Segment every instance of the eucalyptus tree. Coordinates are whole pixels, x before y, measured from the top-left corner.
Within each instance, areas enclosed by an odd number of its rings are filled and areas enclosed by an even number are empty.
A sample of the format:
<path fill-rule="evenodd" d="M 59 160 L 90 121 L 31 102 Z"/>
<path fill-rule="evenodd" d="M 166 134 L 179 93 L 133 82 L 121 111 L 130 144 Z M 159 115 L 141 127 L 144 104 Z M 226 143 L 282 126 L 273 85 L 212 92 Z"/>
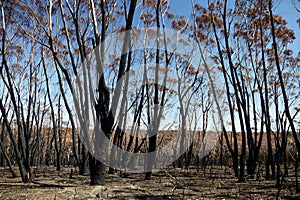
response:
<path fill-rule="evenodd" d="M 42 88 L 43 77 L 40 66 L 41 60 L 38 56 L 38 44 L 36 41 L 28 39 L 24 34 L 23 29 L 28 23 L 28 18 L 23 17 L 23 7 L 22 3 L 18 2 L 14 5 L 12 2 L 2 1 L 1 4 L 1 29 L 2 33 L 1 42 L 1 84 L 4 88 L 4 92 L 9 100 L 12 109 L 7 109 L 1 101 L 1 111 L 6 128 L 9 134 L 16 157 L 23 182 L 30 182 L 32 177 L 31 166 L 33 153 L 36 143 L 36 139 L 38 132 L 37 128 L 39 125 L 35 120 L 37 115 L 41 116 L 40 109 L 43 109 L 45 102 L 37 99 L 42 93 L 41 86 Z M 16 129 L 13 128 L 10 123 L 10 118 L 16 122 Z M 26 47 L 22 46 L 26 43 Z"/>
<path fill-rule="evenodd" d="M 248 174 L 253 175 L 256 169 L 256 163 L 258 162 L 262 140 L 265 130 L 267 137 L 268 156 L 266 162 L 266 178 L 270 178 L 269 167 L 271 165 L 272 177 L 275 177 L 274 142 L 280 146 L 279 137 L 283 139 L 281 144 L 284 149 L 286 134 L 284 134 L 282 138 L 279 132 L 274 136 L 272 128 L 272 120 L 271 109 L 275 108 L 275 110 L 279 108 L 275 100 L 280 96 L 272 94 L 276 85 L 272 79 L 280 78 L 280 71 L 274 71 L 275 61 L 275 54 L 270 46 L 274 43 L 267 35 L 272 35 L 272 26 L 270 18 L 271 9 L 267 6 L 269 2 L 265 1 L 236 1 L 233 5 L 226 1 L 214 3 L 209 1 L 207 8 L 203 7 L 198 4 L 194 5 L 195 13 L 195 34 L 199 42 L 203 43 L 207 42 L 215 46 L 211 52 L 210 58 L 219 69 L 225 83 L 227 102 L 229 108 L 234 142 L 230 144 L 225 126 L 223 129 L 226 143 L 233 159 L 233 164 L 235 171 L 235 175 L 239 177 L 240 181 L 245 181 L 245 166 L 247 163 L 247 170 Z M 287 48 L 294 40 L 294 32 L 286 27 L 287 22 L 280 16 L 274 14 L 273 18 L 275 22 L 276 29 L 274 37 L 280 42 L 280 49 L 278 51 L 282 57 L 280 63 L 285 66 L 294 65 L 295 67 L 297 63 L 292 55 L 292 51 Z M 292 68 L 285 67 L 286 77 L 286 82 L 281 89 L 288 90 L 296 87 L 288 87 L 285 84 L 291 84 L 287 77 Z M 240 129 L 242 138 L 241 145 L 241 152 L 238 151 L 237 129 Z M 285 105 L 285 110 L 295 108 L 293 104 Z M 295 91 L 291 91 L 292 102 L 296 102 L 295 97 Z M 290 125 L 292 122 L 292 117 L 286 116 Z M 240 174 L 238 171 L 238 165 L 240 165 Z M 298 112 L 293 112 L 295 117 Z M 239 123 L 235 122 L 237 118 Z"/>
<path fill-rule="evenodd" d="M 62 1 L 56 2 L 48 1 L 46 5 L 41 3 L 42 11 L 46 19 L 41 26 L 44 35 L 39 40 L 51 53 L 57 66 L 57 73 L 60 77 L 59 80 L 63 80 L 60 74 L 62 72 L 65 79 L 71 92 L 75 89 L 71 80 L 77 76 L 77 68 L 79 63 L 83 63 L 89 53 L 94 48 L 104 49 L 106 35 L 110 23 L 113 22 L 113 12 L 116 6 L 116 2 L 110 2 L 102 1 L 96 4 L 92 1 L 88 2 L 75 2 L 71 3 Z M 98 97 L 95 103 L 95 107 L 97 115 L 105 134 L 109 138 L 112 132 L 113 120 L 112 111 L 109 105 L 111 96 L 107 86 L 105 74 L 103 74 L 99 80 L 97 91 L 98 91 Z M 104 164 L 97 160 L 90 154 L 90 170 L 91 184 L 103 184 L 105 180 L 105 168 Z M 128 12 L 126 15 L 126 31 L 131 29 L 136 3 L 136 1 L 131 1 Z M 124 73 L 127 55 L 121 55 L 117 81 L 120 80 Z M 128 48 L 127 39 L 124 40 L 124 49 Z M 103 63 L 100 60 L 97 65 L 104 69 Z M 83 167 L 86 162 L 85 155 L 83 155 Z M 65 105 L 67 105 L 67 99 L 64 97 Z M 57 22 L 54 16 L 59 16 Z M 47 38 L 46 43 L 42 38 Z M 75 132 L 74 124 L 72 124 L 73 129 Z M 80 54 L 76 55 L 76 50 Z M 101 28 L 101 34 L 98 33 Z M 69 111 L 69 115 L 73 114 Z M 97 16 L 100 12 L 100 17 Z M 98 26 L 101 22 L 101 27 Z M 60 86 L 63 84 L 60 81 Z M 65 93 L 62 90 L 62 95 Z M 117 94 L 114 98 L 118 97 Z"/>

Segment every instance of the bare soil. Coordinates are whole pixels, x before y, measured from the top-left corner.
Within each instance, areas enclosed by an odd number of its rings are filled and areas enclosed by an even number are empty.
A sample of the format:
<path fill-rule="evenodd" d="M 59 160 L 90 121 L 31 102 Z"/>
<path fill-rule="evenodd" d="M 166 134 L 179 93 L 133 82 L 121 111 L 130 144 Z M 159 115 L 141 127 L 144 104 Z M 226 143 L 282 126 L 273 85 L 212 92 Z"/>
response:
<path fill-rule="evenodd" d="M 240 183 L 233 175 L 232 169 L 225 167 L 215 167 L 206 169 L 205 171 L 193 169 L 164 169 L 154 172 L 152 180 L 143 180 L 143 174 L 129 174 L 129 178 L 120 178 L 119 174 L 111 175 L 107 175 L 107 181 L 105 186 L 90 186 L 88 174 L 84 176 L 76 174 L 70 179 L 71 167 L 64 167 L 62 172 L 58 172 L 52 167 L 40 167 L 34 179 L 34 183 L 25 184 L 21 182 L 21 178 L 11 178 L 9 170 L 2 167 L 0 170 L 0 199 L 82 199 L 187 199 L 250 199 L 275 199 L 277 192 L 276 184 L 275 180 L 267 181 L 262 178 L 248 178 L 246 182 Z M 287 182 L 286 181 L 280 195 L 280 199 L 298 199 L 294 193 L 295 189 L 295 185 L 291 178 L 286 178 Z"/>

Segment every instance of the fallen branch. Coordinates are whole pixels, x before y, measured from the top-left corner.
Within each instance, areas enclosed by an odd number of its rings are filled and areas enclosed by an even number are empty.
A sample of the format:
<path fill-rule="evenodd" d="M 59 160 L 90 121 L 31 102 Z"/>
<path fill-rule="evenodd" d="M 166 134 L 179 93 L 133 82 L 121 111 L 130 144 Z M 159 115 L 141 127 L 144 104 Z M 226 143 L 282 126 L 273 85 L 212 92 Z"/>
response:
<path fill-rule="evenodd" d="M 177 178 L 173 176 L 167 171 L 163 168 L 161 168 L 169 177 L 173 179 L 173 182 L 171 179 L 170 181 L 173 186 L 172 191 L 172 192 L 176 189 L 185 189 L 184 185 L 186 184 L 184 182 L 183 184 L 179 182 L 183 182 L 177 179 Z"/>
<path fill-rule="evenodd" d="M 70 187 L 77 187 L 74 185 L 68 184 L 64 185 L 51 183 L 43 183 L 36 181 L 31 181 L 31 183 L 38 185 L 40 187 L 55 187 L 59 188 Z"/>

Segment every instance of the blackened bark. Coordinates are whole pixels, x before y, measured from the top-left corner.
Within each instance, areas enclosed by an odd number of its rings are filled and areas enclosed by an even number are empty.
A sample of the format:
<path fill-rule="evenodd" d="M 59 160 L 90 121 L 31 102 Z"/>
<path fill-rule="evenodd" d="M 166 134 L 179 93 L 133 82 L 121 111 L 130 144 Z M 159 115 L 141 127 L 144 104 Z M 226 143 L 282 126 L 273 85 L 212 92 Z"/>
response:
<path fill-rule="evenodd" d="M 147 180 L 151 179 L 152 173 L 153 163 L 154 165 L 156 155 L 155 151 L 156 151 L 157 136 L 158 120 L 159 120 L 158 115 L 158 107 L 154 107 L 154 116 L 152 121 L 153 125 L 150 129 L 149 146 L 149 153 L 151 153 L 146 162 L 146 169 L 145 180 Z M 160 8 L 160 0 L 157 0 L 156 9 L 156 15 L 157 33 L 156 54 L 156 62 L 155 75 L 154 96 L 154 106 L 158 106 L 159 104 L 159 95 L 158 82 L 159 62 L 160 64 L 159 58 L 160 54 L 159 45 L 159 39 L 158 41 L 160 30 L 160 20 L 159 16 Z"/>
<path fill-rule="evenodd" d="M 89 158 L 90 174 L 91 182 L 90 180 L 90 185 L 101 185 L 105 184 L 105 165 L 96 159 L 90 154 L 89 153 Z"/>
<path fill-rule="evenodd" d="M 80 162 L 79 173 L 80 175 L 84 175 L 87 169 L 88 165 L 89 155 L 88 157 L 88 152 L 84 144 L 79 142 L 78 145 L 78 147 L 79 149 L 81 144 L 81 158 Z M 78 139 L 79 141 L 81 140 L 79 139 Z M 79 155 L 79 152 L 78 153 Z"/>

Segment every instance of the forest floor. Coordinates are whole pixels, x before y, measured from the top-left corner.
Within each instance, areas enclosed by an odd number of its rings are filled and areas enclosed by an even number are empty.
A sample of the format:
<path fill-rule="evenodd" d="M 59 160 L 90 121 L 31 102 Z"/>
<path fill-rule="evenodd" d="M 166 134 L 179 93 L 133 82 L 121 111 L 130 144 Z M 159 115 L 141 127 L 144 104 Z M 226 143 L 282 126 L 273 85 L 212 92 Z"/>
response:
<path fill-rule="evenodd" d="M 188 170 L 184 169 L 165 169 L 153 172 L 152 180 L 143 180 L 143 174 L 129 174 L 129 178 L 120 178 L 119 174 L 111 175 L 107 175 L 107 180 L 105 186 L 89 186 L 89 175 L 84 176 L 76 174 L 70 179 L 71 167 L 64 167 L 62 172 L 58 173 L 53 167 L 40 167 L 34 179 L 35 183 L 23 184 L 20 178 L 11 178 L 9 170 L 2 167 L 0 170 L 0 199 L 82 199 L 184 199 L 188 200 L 203 199 L 275 199 L 277 193 L 276 180 L 267 181 L 262 179 L 252 179 L 248 178 L 245 183 L 240 183 L 233 175 L 232 169 L 225 167 L 219 167 L 209 168 L 204 171 L 193 169 Z M 300 197 L 294 194 L 295 189 L 295 185 L 288 176 L 280 194 L 280 199 L 299 199 Z"/>

